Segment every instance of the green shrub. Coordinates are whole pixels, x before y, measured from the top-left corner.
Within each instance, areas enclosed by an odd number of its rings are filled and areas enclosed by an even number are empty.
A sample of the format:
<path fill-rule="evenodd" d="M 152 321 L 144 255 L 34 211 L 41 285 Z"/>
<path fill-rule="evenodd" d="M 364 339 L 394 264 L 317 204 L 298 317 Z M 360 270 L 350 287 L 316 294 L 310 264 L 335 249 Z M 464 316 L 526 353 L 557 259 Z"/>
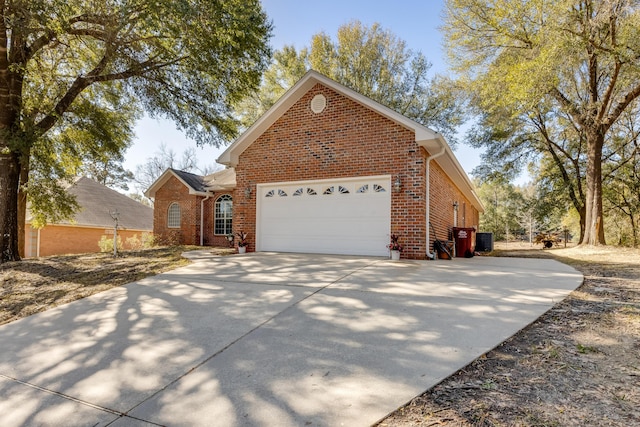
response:
<path fill-rule="evenodd" d="M 153 233 L 142 232 L 140 239 L 137 234 L 136 234 L 131 237 L 127 238 L 126 241 L 127 249 L 131 250 L 135 250 L 148 249 L 154 247 L 156 244 L 155 239 Z"/>
<path fill-rule="evenodd" d="M 109 236 L 103 235 L 98 243 L 99 249 L 100 247 L 100 252 L 106 253 L 113 252 L 113 237 Z M 117 242 L 118 250 L 123 250 L 123 245 L 122 240 L 120 236 L 117 236 Z"/>

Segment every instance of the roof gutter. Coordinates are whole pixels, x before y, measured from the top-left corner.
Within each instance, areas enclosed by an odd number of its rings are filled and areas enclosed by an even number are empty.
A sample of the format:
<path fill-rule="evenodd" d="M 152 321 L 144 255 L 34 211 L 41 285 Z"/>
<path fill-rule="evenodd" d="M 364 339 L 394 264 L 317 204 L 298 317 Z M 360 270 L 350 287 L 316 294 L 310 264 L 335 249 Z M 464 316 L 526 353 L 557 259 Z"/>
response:
<path fill-rule="evenodd" d="M 200 246 L 204 246 L 204 202 L 212 197 L 213 193 L 211 193 L 207 191 L 206 194 L 207 194 L 205 198 L 201 200 L 200 219 Z"/>
<path fill-rule="evenodd" d="M 429 155 L 426 160 L 425 170 L 426 182 L 426 255 L 428 259 L 435 259 L 435 250 L 432 254 L 430 250 L 431 245 L 430 238 L 430 164 L 431 160 L 435 159 L 445 154 L 446 150 L 446 146 L 444 142 L 439 138 L 438 139 L 441 146 L 440 151 L 432 155 Z"/>

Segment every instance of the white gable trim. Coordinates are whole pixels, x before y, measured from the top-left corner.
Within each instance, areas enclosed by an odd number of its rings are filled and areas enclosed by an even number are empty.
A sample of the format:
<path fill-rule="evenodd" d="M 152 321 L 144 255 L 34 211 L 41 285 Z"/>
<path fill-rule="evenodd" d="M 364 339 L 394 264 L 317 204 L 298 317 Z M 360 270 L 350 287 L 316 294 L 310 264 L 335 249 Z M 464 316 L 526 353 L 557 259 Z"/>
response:
<path fill-rule="evenodd" d="M 155 198 L 156 193 L 172 176 L 178 179 L 188 190 L 190 195 L 207 196 L 208 193 L 202 192 L 196 190 L 188 184 L 178 175 L 174 173 L 171 169 L 167 169 L 144 193 L 145 196 L 149 198 Z"/>
<path fill-rule="evenodd" d="M 291 88 L 263 115 L 225 150 L 216 161 L 221 164 L 232 167 L 238 166 L 239 156 L 288 110 L 312 88 L 317 84 L 321 84 L 362 105 L 405 128 L 414 132 L 416 143 L 432 154 L 440 151 L 441 147 L 445 147 L 445 155 L 435 160 L 452 180 L 462 193 L 466 195 L 481 213 L 485 210 L 474 190 L 474 186 L 459 163 L 448 144 L 442 135 L 367 97 L 311 69 Z"/>
<path fill-rule="evenodd" d="M 233 167 L 237 165 L 240 154 L 245 150 L 289 109 L 313 87 L 319 83 L 362 105 L 367 107 L 381 115 L 406 128 L 415 132 L 416 141 L 425 141 L 434 140 L 441 137 L 438 133 L 419 124 L 387 107 L 340 84 L 311 69 L 291 88 L 262 116 L 224 151 L 217 160 L 218 163 Z"/>

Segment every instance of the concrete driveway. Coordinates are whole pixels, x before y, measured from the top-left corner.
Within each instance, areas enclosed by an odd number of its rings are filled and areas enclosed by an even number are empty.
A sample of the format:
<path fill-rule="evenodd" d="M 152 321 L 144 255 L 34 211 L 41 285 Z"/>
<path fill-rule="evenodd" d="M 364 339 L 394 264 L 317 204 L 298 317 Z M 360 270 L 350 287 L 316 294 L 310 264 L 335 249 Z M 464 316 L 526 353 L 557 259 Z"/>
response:
<path fill-rule="evenodd" d="M 394 262 L 378 258 L 262 253 L 241 256 L 215 257 L 193 252 L 194 264 L 124 286 L 0 327 L 0 425 L 131 426 L 165 425 L 176 426 L 368 426 L 489 350 L 530 323 L 582 283 L 581 273 L 552 260 L 477 257 L 433 262 L 408 261 Z"/>

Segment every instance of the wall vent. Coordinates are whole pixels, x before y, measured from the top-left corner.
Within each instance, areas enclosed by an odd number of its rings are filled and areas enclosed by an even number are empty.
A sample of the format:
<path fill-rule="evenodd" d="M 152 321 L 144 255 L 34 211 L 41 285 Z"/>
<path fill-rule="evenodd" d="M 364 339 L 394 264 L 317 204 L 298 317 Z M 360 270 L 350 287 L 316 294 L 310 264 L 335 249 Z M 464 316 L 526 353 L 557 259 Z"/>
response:
<path fill-rule="evenodd" d="M 313 113 L 318 114 L 322 112 L 326 107 L 327 102 L 325 96 L 321 94 L 317 94 L 312 98 L 310 106 Z"/>

